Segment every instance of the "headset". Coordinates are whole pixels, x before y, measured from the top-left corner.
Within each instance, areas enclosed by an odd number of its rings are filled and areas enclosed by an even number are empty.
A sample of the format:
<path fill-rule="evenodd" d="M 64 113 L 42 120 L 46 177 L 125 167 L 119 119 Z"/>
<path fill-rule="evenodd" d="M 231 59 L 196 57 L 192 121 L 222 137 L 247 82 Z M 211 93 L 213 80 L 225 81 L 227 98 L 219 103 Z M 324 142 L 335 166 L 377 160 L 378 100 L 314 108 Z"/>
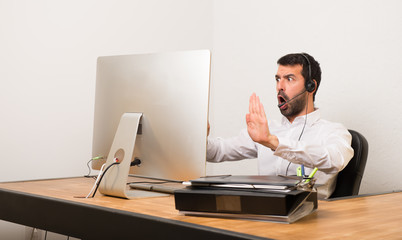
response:
<path fill-rule="evenodd" d="M 303 53 L 298 53 L 306 59 L 308 67 L 308 75 L 306 79 L 305 80 L 305 89 L 301 92 L 292 98 L 278 105 L 279 108 L 283 106 L 283 105 L 292 101 L 298 97 L 306 92 L 306 91 L 310 93 L 314 91 L 316 88 L 316 84 L 312 79 L 311 64 L 307 56 Z M 304 68 L 304 63 L 303 65 L 303 70 Z"/>
<path fill-rule="evenodd" d="M 311 64 L 308 58 L 304 53 L 300 53 L 300 55 L 304 57 L 306 60 L 308 64 L 308 76 L 306 80 L 305 78 L 305 90 L 291 99 L 292 100 L 286 101 L 289 102 L 291 101 L 300 95 L 307 91 L 308 92 L 310 93 L 314 91 L 316 87 L 316 85 L 314 81 L 312 79 Z M 302 130 L 299 136 L 298 140 L 299 142 L 304 132 L 305 127 L 307 122 L 307 113 L 308 103 L 307 101 L 306 110 L 306 115 Z M 305 173 L 304 169 L 304 165 L 302 163 L 301 168 L 300 166 L 302 176 L 304 177 Z M 287 176 L 289 167 L 291 163 L 290 161 L 287 167 L 285 175 Z M 286 103 L 286 102 L 279 105 L 278 104 L 279 107 Z M 304 69 L 304 64 L 303 67 Z"/>
<path fill-rule="evenodd" d="M 316 87 L 316 85 L 314 81 L 312 79 L 311 64 L 308 58 L 304 53 L 300 53 L 300 55 L 304 57 L 306 60 L 308 64 L 308 76 L 306 80 L 305 78 L 305 87 L 306 91 L 310 93 L 314 91 Z"/>

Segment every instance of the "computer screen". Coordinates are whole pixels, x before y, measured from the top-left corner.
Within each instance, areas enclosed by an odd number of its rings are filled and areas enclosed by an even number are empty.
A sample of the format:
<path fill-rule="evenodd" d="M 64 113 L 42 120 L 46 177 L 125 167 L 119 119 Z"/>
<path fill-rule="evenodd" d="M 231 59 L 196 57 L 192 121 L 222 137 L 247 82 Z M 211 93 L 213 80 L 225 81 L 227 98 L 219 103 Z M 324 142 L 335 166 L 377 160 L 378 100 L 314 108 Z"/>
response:
<path fill-rule="evenodd" d="M 134 140 L 134 153 L 127 157 L 127 150 L 123 155 L 126 162 L 138 158 L 142 163 L 138 166 L 130 167 L 130 173 L 138 175 L 177 180 L 187 180 L 205 176 L 207 132 L 210 72 L 210 52 L 206 50 L 187 51 L 98 57 L 97 66 L 93 144 L 93 157 L 102 156 L 103 160 L 94 160 L 91 166 L 95 169 L 99 169 L 106 159 L 119 155 L 117 149 L 121 150 L 119 146 L 110 153 L 116 133 L 123 115 L 127 113 L 140 113 L 139 130 Z M 122 131 L 131 134 L 137 129 Z M 126 174 L 121 172 L 116 174 Z"/>

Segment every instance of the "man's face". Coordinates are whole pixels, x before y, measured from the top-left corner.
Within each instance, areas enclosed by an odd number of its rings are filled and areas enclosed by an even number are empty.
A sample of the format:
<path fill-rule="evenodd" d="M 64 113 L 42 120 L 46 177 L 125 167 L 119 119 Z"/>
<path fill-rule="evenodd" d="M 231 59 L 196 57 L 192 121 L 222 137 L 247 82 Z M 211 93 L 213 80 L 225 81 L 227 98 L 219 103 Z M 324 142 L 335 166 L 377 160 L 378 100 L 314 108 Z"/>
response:
<path fill-rule="evenodd" d="M 281 113 L 291 121 L 297 116 L 302 115 L 302 111 L 305 110 L 307 100 L 305 88 L 305 81 L 302 75 L 302 65 L 298 65 L 288 66 L 279 65 L 277 73 L 275 77 L 277 82 L 276 90 L 277 89 L 278 104 L 286 103 L 280 107 Z"/>

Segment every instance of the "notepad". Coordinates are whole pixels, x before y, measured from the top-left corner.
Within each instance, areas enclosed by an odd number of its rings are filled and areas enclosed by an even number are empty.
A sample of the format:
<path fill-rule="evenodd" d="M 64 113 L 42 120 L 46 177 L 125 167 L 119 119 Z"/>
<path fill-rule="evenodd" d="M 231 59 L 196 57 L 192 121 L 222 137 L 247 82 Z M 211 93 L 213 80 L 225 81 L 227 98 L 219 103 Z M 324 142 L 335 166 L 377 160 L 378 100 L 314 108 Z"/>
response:
<path fill-rule="evenodd" d="M 203 177 L 190 181 L 192 186 L 198 186 L 216 184 L 241 184 L 257 186 L 261 186 L 261 188 L 272 186 L 271 187 L 275 186 L 290 187 L 296 186 L 303 178 L 293 178 L 281 176 L 256 175 L 227 175 L 225 176 L 219 176 Z"/>
<path fill-rule="evenodd" d="M 227 175 L 224 176 L 218 176 L 204 177 L 189 181 L 187 184 L 193 187 L 197 187 L 223 189 L 229 189 L 238 190 L 273 191 L 288 192 L 294 189 L 298 183 L 303 179 L 297 179 L 280 176 L 254 175 L 237 175 L 235 176 Z"/>
<path fill-rule="evenodd" d="M 211 184 L 207 187 L 214 188 L 224 189 L 243 190 L 248 190 L 265 191 L 269 191 L 288 192 L 290 191 L 294 188 L 292 187 L 285 186 L 267 185 L 263 185 L 243 184 Z"/>

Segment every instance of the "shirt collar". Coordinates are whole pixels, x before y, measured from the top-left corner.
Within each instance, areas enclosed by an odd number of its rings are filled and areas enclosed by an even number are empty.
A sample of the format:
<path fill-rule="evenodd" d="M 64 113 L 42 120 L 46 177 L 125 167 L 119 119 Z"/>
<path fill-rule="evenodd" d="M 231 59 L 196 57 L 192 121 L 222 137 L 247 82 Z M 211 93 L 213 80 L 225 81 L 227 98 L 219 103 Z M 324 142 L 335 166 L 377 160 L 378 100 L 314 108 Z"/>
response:
<path fill-rule="evenodd" d="M 282 124 L 287 125 L 293 125 L 304 124 L 306 116 L 307 116 L 307 120 L 306 124 L 307 126 L 311 126 L 321 118 L 320 110 L 318 108 L 314 108 L 316 109 L 312 112 L 306 115 L 300 116 L 295 118 L 295 119 L 292 124 L 289 121 L 284 115 L 282 118 Z"/>

